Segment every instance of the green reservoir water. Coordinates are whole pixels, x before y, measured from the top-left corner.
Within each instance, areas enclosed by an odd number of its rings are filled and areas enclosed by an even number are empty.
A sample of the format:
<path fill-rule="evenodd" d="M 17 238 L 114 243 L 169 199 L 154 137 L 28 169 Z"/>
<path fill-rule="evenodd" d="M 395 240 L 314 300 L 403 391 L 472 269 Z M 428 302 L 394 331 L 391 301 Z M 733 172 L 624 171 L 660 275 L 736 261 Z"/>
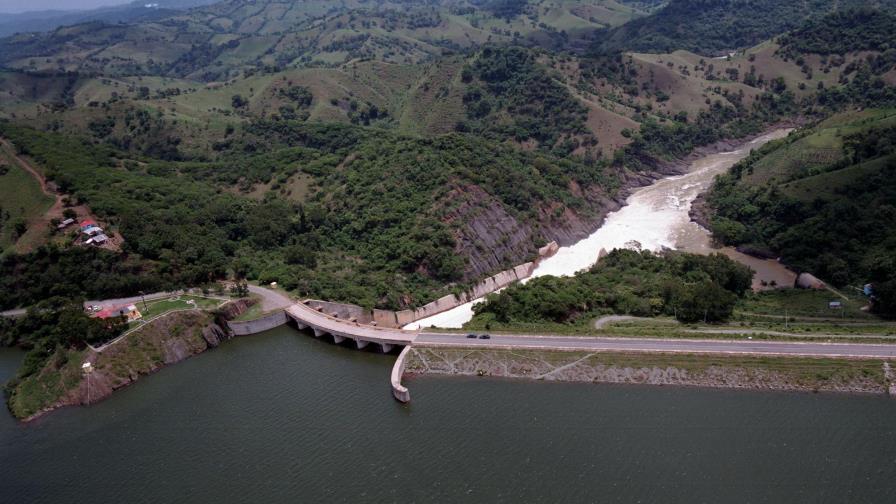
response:
<path fill-rule="evenodd" d="M 284 502 L 458 502 L 831 503 L 896 503 L 896 401 L 880 397 L 728 391 L 681 388 L 548 383 L 475 378 L 417 378 L 408 380 L 413 402 L 405 406 L 392 400 L 387 382 L 394 357 L 335 346 L 284 327 L 256 336 L 238 339 L 150 377 L 89 408 L 66 408 L 23 426 L 4 413 L 0 417 L 0 503 Z M 10 377 L 22 354 L 7 350 L 0 351 L 0 380 Z"/>

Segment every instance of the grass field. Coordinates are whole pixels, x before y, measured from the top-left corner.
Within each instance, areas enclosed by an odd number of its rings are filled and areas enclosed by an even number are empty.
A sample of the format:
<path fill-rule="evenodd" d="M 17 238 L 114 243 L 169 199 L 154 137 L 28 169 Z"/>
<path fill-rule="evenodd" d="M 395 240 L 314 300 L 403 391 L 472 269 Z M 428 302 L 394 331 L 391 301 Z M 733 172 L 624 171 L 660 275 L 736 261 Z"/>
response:
<path fill-rule="evenodd" d="M 54 199 L 43 193 L 38 182 L 33 176 L 18 165 L 4 148 L 0 146 L 0 213 L 0 252 L 4 251 L 13 246 L 18 236 L 16 229 L 17 223 L 23 222 L 30 225 L 52 206 Z"/>
<path fill-rule="evenodd" d="M 800 137 L 783 139 L 776 143 L 779 147 L 753 164 L 751 169 L 744 173 L 741 183 L 753 186 L 759 186 L 774 180 L 780 183 L 780 187 L 788 194 L 798 199 L 811 199 L 833 193 L 836 188 L 859 175 L 872 172 L 880 167 L 874 162 L 851 167 L 833 172 L 814 174 L 843 156 L 843 137 L 870 128 L 881 128 L 896 125 L 896 111 L 889 109 L 869 109 L 859 112 L 854 111 L 835 115 L 820 123 L 808 134 Z"/>
<path fill-rule="evenodd" d="M 214 309 L 224 302 L 219 299 L 212 299 L 199 296 L 183 295 L 154 301 L 150 301 L 146 304 L 148 308 L 144 309 L 144 305 L 141 301 L 135 304 L 145 320 L 176 310 L 198 309 L 209 310 Z"/>

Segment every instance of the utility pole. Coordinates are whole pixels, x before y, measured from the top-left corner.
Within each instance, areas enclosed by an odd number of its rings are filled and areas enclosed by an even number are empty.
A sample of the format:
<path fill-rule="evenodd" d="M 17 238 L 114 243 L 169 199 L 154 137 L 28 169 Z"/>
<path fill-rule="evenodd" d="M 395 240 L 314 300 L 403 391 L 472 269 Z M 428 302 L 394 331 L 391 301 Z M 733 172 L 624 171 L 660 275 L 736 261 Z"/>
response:
<path fill-rule="evenodd" d="M 147 305 L 145 299 L 145 295 L 144 291 L 139 291 L 139 293 L 141 296 L 144 307 L 144 311 L 148 311 Z"/>
<path fill-rule="evenodd" d="M 87 404 L 89 405 L 91 402 L 91 396 L 90 377 L 93 371 L 92 363 L 88 362 L 82 363 L 82 369 L 86 375 L 87 381 L 87 389 L 88 393 Z"/>

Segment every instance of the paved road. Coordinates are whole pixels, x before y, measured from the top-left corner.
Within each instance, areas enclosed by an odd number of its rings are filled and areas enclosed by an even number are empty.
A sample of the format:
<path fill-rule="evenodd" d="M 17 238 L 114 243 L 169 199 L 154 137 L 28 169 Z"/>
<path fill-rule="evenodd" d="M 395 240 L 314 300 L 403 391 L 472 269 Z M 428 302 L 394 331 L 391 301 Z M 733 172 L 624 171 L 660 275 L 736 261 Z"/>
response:
<path fill-rule="evenodd" d="M 248 288 L 251 293 L 257 295 L 261 298 L 262 310 L 265 312 L 286 308 L 294 304 L 296 302 L 280 292 L 254 285 L 249 284 Z"/>
<path fill-rule="evenodd" d="M 750 341 L 617 338 L 510 335 L 492 335 L 490 340 L 468 339 L 463 335 L 439 333 L 420 333 L 413 344 L 423 345 L 534 349 L 545 349 L 597 351 L 649 352 L 737 354 L 833 357 L 896 358 L 896 345 L 882 344 Z"/>
<path fill-rule="evenodd" d="M 642 320 L 652 320 L 644 317 L 640 317 L 625 315 L 609 315 L 598 318 L 594 323 L 594 328 L 599 330 L 603 329 L 608 325 L 617 322 L 625 321 Z"/>
<path fill-rule="evenodd" d="M 147 301 L 159 299 L 177 295 L 177 292 L 158 292 L 156 293 L 149 293 L 144 296 L 136 295 L 138 296 L 100 300 L 93 300 L 85 301 L 84 304 L 85 308 L 94 305 L 98 305 L 106 307 L 114 307 L 126 305 L 142 303 L 143 298 Z M 141 306 L 137 308 L 143 308 Z"/>

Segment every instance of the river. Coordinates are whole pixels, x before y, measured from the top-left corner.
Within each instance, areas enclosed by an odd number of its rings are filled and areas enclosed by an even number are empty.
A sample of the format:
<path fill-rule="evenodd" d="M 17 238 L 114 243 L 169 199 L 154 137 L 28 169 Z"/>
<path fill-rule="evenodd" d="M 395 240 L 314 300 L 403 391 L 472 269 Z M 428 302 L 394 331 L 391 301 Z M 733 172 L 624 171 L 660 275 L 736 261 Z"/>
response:
<path fill-rule="evenodd" d="M 896 401 L 877 396 L 783 393 L 433 377 L 410 378 L 413 402 L 402 405 L 391 398 L 387 379 L 394 357 L 340 347 L 284 327 L 256 336 L 240 338 L 142 380 L 96 405 L 55 411 L 29 424 L 17 424 L 5 411 L 0 417 L 0 503 L 44 503 L 417 502 L 712 502 L 896 502 Z M 0 382 L 12 373 L 22 354 L 0 350 Z"/>
<path fill-rule="evenodd" d="M 560 248 L 555 255 L 541 262 L 529 279 L 545 275 L 566 276 L 591 267 L 597 260 L 601 250 L 609 251 L 618 248 L 638 248 L 655 251 L 667 248 L 702 254 L 721 252 L 755 270 L 754 288 L 761 289 L 764 284 L 793 285 L 795 274 L 774 260 L 763 260 L 748 256 L 730 248 L 716 249 L 712 247 L 710 232 L 691 220 L 689 214 L 693 201 L 710 187 L 715 176 L 723 173 L 755 149 L 774 139 L 785 137 L 791 129 L 778 129 L 749 141 L 733 151 L 707 155 L 694 161 L 684 175 L 663 178 L 650 185 L 637 189 L 627 198 L 625 206 L 609 214 L 600 228 L 584 239 L 570 246 Z M 404 328 L 411 329 L 433 326 L 447 328 L 459 328 L 473 317 L 473 305 L 482 300 L 478 299 L 452 309 L 418 321 Z"/>

